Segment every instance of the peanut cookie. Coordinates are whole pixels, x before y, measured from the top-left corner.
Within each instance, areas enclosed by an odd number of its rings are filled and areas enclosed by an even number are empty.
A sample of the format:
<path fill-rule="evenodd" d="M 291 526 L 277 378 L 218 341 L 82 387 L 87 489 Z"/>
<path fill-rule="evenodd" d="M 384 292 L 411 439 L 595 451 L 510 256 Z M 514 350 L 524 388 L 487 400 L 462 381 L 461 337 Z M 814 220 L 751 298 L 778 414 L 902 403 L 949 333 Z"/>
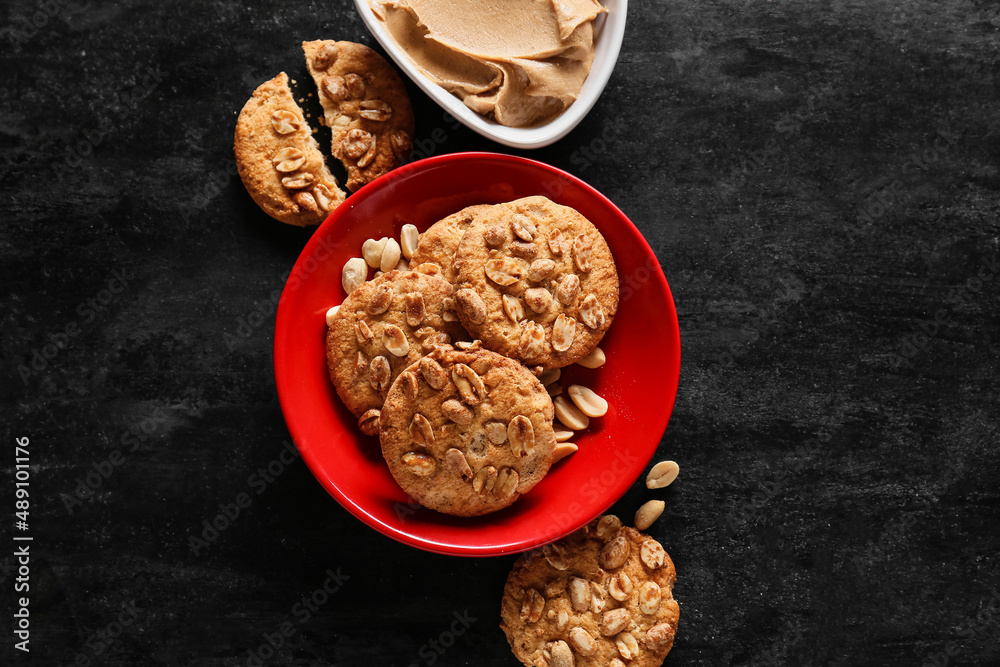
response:
<path fill-rule="evenodd" d="M 574 209 L 554 203 L 543 196 L 533 196 L 494 206 L 478 215 L 461 240 L 454 262 L 459 317 L 471 335 L 482 340 L 484 346 L 528 364 L 550 368 L 566 366 L 593 351 L 612 322 L 618 306 L 618 278 L 613 257 L 603 237 L 592 223 Z"/>
<path fill-rule="evenodd" d="M 457 275 L 453 267 L 453 261 L 461 240 L 471 223 L 479 213 L 491 209 L 490 205 L 472 205 L 435 223 L 421 234 L 417 248 L 410 261 L 414 267 L 424 264 L 433 264 L 441 268 L 441 277 L 453 283 Z"/>
<path fill-rule="evenodd" d="M 656 540 L 629 527 L 623 527 L 617 516 L 605 515 L 562 540 L 520 556 L 508 577 L 501 603 L 501 626 L 515 655 L 525 666 L 542 667 L 650 667 L 661 665 L 672 647 L 679 618 L 679 607 L 672 595 L 676 574 L 672 561 Z"/>
<path fill-rule="evenodd" d="M 348 172 L 347 187 L 351 192 L 398 166 L 411 152 L 414 127 L 414 116 L 404 85 L 395 69 L 373 50 L 365 45 L 345 41 L 319 40 L 303 43 L 308 68 L 319 90 L 319 100 L 324 110 L 326 124 L 332 131 L 331 154 L 343 163 Z"/>
<path fill-rule="evenodd" d="M 378 433 L 378 412 L 396 376 L 437 345 L 445 345 L 466 336 L 455 314 L 451 285 L 442 279 L 406 271 L 391 271 L 362 285 L 349 294 L 331 320 L 326 338 L 327 360 L 330 376 L 338 394 L 348 408 L 358 417 L 361 430 L 370 436 Z"/>
<path fill-rule="evenodd" d="M 345 195 L 326 166 L 323 156 L 300 107 L 296 103 L 288 84 L 288 76 L 282 72 L 273 79 L 260 85 L 240 113 L 236 126 L 234 148 L 238 172 L 250 196 L 268 215 L 284 223 L 299 226 L 318 225 L 344 200 Z"/>
<path fill-rule="evenodd" d="M 383 455 L 395 480 L 409 495 L 426 507 L 455 516 L 476 516 L 500 510 L 534 487 L 547 473 L 555 446 L 552 403 L 543 386 L 525 367 L 511 359 L 481 348 L 475 342 L 470 350 L 438 348 L 400 374 L 390 390 L 381 413 L 380 437 Z"/>

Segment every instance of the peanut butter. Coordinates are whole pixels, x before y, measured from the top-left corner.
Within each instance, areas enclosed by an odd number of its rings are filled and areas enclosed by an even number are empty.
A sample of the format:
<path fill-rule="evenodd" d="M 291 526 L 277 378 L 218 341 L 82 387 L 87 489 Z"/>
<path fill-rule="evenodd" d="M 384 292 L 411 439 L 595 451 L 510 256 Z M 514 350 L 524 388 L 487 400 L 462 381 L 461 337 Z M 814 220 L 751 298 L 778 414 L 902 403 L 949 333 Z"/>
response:
<path fill-rule="evenodd" d="M 591 68 L 594 55 L 594 19 L 606 10 L 595 0 L 370 0 L 373 11 L 393 38 L 425 76 L 455 95 L 473 110 L 506 126 L 527 127 L 543 124 L 559 115 L 575 101 Z"/>

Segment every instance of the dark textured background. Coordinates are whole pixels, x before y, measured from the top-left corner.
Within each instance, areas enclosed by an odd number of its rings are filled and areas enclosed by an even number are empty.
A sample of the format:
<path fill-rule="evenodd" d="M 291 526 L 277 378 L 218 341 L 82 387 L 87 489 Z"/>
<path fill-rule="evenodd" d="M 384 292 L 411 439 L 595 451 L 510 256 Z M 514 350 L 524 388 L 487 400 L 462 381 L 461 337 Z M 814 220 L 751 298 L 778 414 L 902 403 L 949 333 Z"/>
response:
<path fill-rule="evenodd" d="M 604 96 L 577 130 L 555 146 L 525 154 L 569 170 L 603 191 L 633 219 L 657 252 L 676 298 L 684 346 L 678 402 L 658 456 L 681 462 L 681 479 L 664 493 L 668 510 L 652 530 L 676 560 L 682 625 L 668 665 L 1000 665 L 1000 512 L 998 434 L 998 154 L 1000 150 L 1000 4 L 983 0 L 677 2 L 632 3 L 624 49 Z M 477 560 L 432 555 L 401 546 L 368 529 L 328 497 L 300 460 L 290 465 L 211 545 L 194 555 L 188 539 L 248 486 L 248 476 L 277 458 L 288 435 L 277 402 L 271 367 L 273 295 L 311 232 L 281 226 L 257 210 L 232 172 L 231 138 L 237 112 L 255 87 L 282 69 L 305 82 L 299 41 L 318 37 L 374 42 L 348 2 L 171 3 L 29 0 L 0 9 L 0 272 L 2 276 L 3 432 L 0 537 L 0 663 L 29 663 L 12 649 L 13 438 L 32 438 L 32 665 L 241 665 L 283 626 L 292 632 L 268 665 L 516 665 L 498 625 L 498 598 L 513 557 Z M 448 137 L 434 151 L 507 150 L 442 123 L 440 110 L 412 87 L 420 141 L 442 126 Z M 307 622 L 294 605 L 324 583 L 328 570 L 350 578 Z M 68 504 L 75 487 L 118 449 L 118 466 L 86 500 Z M 639 482 L 615 507 L 624 518 L 651 495 Z M 130 603 L 136 619 L 108 644 L 99 638 Z M 264 321 L 234 346 L 225 341 L 257 313 Z M 118 293 L 102 292 L 116 272 L 128 283 Z"/>

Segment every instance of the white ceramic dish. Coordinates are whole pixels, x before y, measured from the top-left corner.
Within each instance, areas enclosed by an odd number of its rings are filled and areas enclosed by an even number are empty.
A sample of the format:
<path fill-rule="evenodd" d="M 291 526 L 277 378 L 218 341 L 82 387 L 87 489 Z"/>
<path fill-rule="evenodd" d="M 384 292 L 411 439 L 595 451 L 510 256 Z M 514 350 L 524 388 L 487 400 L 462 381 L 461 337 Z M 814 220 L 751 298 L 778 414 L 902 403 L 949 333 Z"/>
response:
<path fill-rule="evenodd" d="M 577 100 L 562 114 L 545 125 L 529 128 L 510 128 L 491 121 L 469 109 L 456 97 L 424 76 L 385 30 L 371 9 L 368 0 L 355 0 L 356 6 L 363 20 L 376 39 L 400 68 L 426 93 L 444 109 L 465 125 L 483 136 L 510 147 L 527 149 L 544 147 L 553 143 L 569 133 L 586 115 L 594 105 L 606 86 L 618 57 L 623 39 L 626 19 L 627 0 L 601 0 L 609 12 L 597 18 L 595 25 L 595 54 L 593 66 Z"/>

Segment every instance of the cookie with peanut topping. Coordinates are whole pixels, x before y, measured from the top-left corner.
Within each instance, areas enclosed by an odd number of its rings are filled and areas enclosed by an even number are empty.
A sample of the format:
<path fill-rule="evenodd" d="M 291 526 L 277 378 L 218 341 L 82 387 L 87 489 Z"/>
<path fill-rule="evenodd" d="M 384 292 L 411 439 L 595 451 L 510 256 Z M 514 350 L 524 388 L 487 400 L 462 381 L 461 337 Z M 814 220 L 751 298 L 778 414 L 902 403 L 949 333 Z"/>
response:
<path fill-rule="evenodd" d="M 361 430 L 369 436 L 378 433 L 378 413 L 396 376 L 438 345 L 445 345 L 467 337 L 454 312 L 453 289 L 451 284 L 439 278 L 408 271 L 391 271 L 361 285 L 349 294 L 331 320 L 326 336 L 326 352 L 329 374 L 338 394 L 348 408 L 358 417 Z"/>
<path fill-rule="evenodd" d="M 347 187 L 351 192 L 398 166 L 411 153 L 414 128 L 414 116 L 404 85 L 396 70 L 375 51 L 364 45 L 345 41 L 317 40 L 302 43 L 308 69 L 317 86 L 326 124 L 332 131 L 331 154 L 343 163 L 348 173 Z"/>
<path fill-rule="evenodd" d="M 268 215 L 284 223 L 297 226 L 319 225 L 346 197 L 327 167 L 322 154 L 301 109 L 295 102 L 286 74 L 282 72 L 273 79 L 259 85 L 240 113 L 235 130 L 234 151 L 239 175 L 252 198 Z"/>
<path fill-rule="evenodd" d="M 672 647 L 679 620 L 679 607 L 672 594 L 676 573 L 672 561 L 657 540 L 630 527 L 624 527 L 617 517 L 607 514 L 561 540 L 522 555 L 508 576 L 501 602 L 501 626 L 516 657 L 525 665 L 536 667 L 651 667 L 660 666 Z"/>
<path fill-rule="evenodd" d="M 395 480 L 406 493 L 426 507 L 455 516 L 477 516 L 501 510 L 532 489 L 547 474 L 555 446 L 552 403 L 544 387 L 521 363 L 479 347 L 477 342 L 460 349 L 437 348 L 401 373 L 392 385 L 381 412 L 380 437 L 383 455 Z"/>
<path fill-rule="evenodd" d="M 491 205 L 474 205 L 465 208 L 436 222 L 420 235 L 418 245 L 410 261 L 414 267 L 426 264 L 433 264 L 440 268 L 441 277 L 453 283 L 457 275 L 453 267 L 455 254 L 466 231 L 479 214 L 490 209 Z"/>
<path fill-rule="evenodd" d="M 454 259 L 456 294 L 459 316 L 470 334 L 490 349 L 519 360 L 528 365 L 549 368 L 566 366 L 590 353 L 598 345 L 616 314 L 619 296 L 617 268 L 607 243 L 595 226 L 575 209 L 559 205 L 539 195 L 493 206 L 478 215 L 461 240 Z"/>

